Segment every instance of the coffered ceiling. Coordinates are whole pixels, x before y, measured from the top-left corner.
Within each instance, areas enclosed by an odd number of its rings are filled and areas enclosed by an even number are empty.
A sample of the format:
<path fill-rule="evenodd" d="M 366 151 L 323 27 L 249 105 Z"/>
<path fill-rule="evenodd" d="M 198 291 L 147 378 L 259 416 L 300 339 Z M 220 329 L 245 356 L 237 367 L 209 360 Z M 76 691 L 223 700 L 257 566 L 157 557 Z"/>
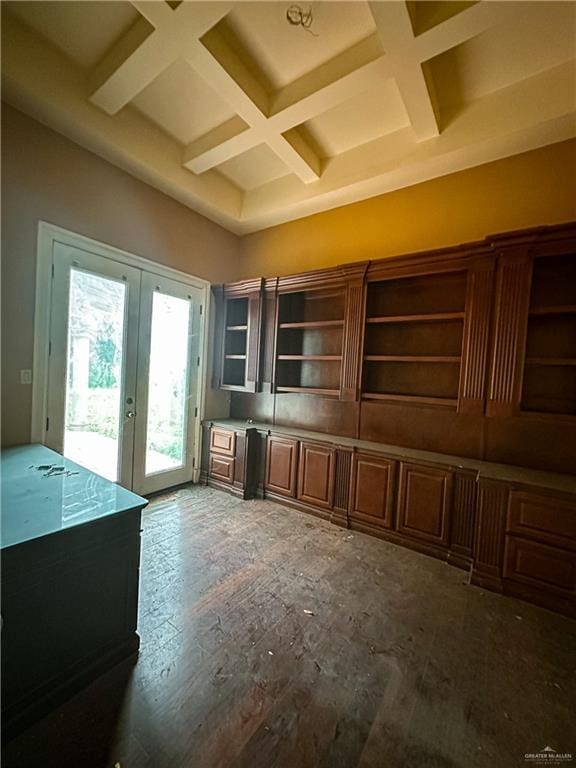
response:
<path fill-rule="evenodd" d="M 2 46 L 3 96 L 7 101 L 236 233 L 248 232 L 576 136 L 576 2 L 462 2 L 439 0 L 355 2 L 205 2 L 45 0 L 38 2 L 3 2 Z"/>

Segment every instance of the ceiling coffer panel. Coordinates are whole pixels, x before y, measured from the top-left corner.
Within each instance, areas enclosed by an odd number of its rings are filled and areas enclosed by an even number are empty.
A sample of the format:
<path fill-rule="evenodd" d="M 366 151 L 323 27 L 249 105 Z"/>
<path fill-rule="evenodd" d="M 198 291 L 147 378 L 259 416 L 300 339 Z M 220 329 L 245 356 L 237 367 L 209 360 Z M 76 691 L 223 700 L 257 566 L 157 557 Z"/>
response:
<path fill-rule="evenodd" d="M 4 98 L 236 232 L 250 231 L 576 136 L 575 110 L 576 2 L 511 2 L 496 0 L 475 2 L 392 0 L 300 3 L 203 1 L 157 2 L 26 1 L 2 3 Z"/>

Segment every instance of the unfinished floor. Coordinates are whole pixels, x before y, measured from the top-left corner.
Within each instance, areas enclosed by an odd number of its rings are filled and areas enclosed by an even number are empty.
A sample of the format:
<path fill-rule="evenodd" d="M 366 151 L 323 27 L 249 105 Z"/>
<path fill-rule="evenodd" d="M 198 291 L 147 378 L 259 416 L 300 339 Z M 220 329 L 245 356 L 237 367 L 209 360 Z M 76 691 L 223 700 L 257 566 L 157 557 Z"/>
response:
<path fill-rule="evenodd" d="M 505 768 L 529 765 L 524 756 L 549 746 L 560 752 L 576 752 L 574 713 L 576 705 L 576 621 L 468 585 L 466 573 L 435 560 L 266 501 L 245 502 L 205 487 L 192 487 L 155 499 L 144 513 L 140 620 L 141 652 L 136 666 L 121 665 L 8 745 L 3 762 L 4 768 L 86 768 L 99 767 L 144 768 Z"/>

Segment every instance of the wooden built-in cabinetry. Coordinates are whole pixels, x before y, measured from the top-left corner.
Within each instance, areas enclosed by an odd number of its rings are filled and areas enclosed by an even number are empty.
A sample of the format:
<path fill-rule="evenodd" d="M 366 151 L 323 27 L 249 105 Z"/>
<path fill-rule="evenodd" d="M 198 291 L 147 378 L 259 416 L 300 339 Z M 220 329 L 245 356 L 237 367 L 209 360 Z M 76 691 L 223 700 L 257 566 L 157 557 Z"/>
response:
<path fill-rule="evenodd" d="M 214 288 L 218 299 L 216 325 L 217 350 L 215 356 L 215 368 L 214 385 L 222 389 L 237 391 L 255 392 L 259 390 L 260 374 L 260 338 L 263 317 L 261 296 L 263 280 L 258 279 Z"/>
<path fill-rule="evenodd" d="M 223 306 L 217 317 L 243 312 L 237 328 L 227 320 L 218 333 L 215 381 L 231 391 L 231 417 L 237 423 L 264 422 L 269 434 L 259 437 L 260 492 L 349 526 L 446 558 L 455 565 L 473 566 L 473 582 L 492 588 L 533 595 L 539 590 L 566 601 L 573 578 L 573 549 L 548 534 L 512 531 L 507 518 L 511 489 L 522 493 L 522 488 L 489 473 L 478 474 L 477 465 L 513 465 L 546 472 L 576 474 L 576 223 L 491 236 L 482 241 L 429 252 L 223 286 L 214 290 Z M 239 483 L 238 459 L 232 469 L 216 458 L 209 476 L 223 485 Z M 410 450 L 446 459 L 411 461 Z M 292 433 L 299 430 L 308 433 L 299 440 Z M 544 587 L 549 567 L 550 587 Z M 238 364 L 236 377 L 228 374 Z"/>
<path fill-rule="evenodd" d="M 232 492 L 244 498 L 251 498 L 256 494 L 258 481 L 260 446 L 258 435 L 256 430 L 247 425 L 244 429 L 213 428 L 204 431 L 202 465 L 202 473 L 211 479 L 211 483 L 215 486 Z"/>
<path fill-rule="evenodd" d="M 511 235 L 496 239 L 498 262 L 495 298 L 494 343 L 487 414 L 493 417 L 520 416 L 538 418 L 559 419 L 576 416 L 576 228 L 557 228 L 547 233 L 526 234 L 522 239 Z"/>
<path fill-rule="evenodd" d="M 473 584 L 514 595 L 576 617 L 576 480 L 560 475 L 530 472 L 522 469 L 390 446 L 342 439 L 301 430 L 225 421 L 205 424 L 206 442 L 225 452 L 211 455 L 203 478 L 210 484 L 250 498 L 261 495 L 355 530 L 361 531 L 445 560 L 470 571 Z M 252 448 L 243 454 L 243 475 L 237 473 L 238 447 L 249 433 Z M 265 459 L 261 462 L 256 445 L 265 444 Z M 232 461 L 231 482 L 225 472 Z M 234 457 L 227 455 L 233 445 Z"/>
<path fill-rule="evenodd" d="M 291 438 L 286 438 L 275 436 L 270 436 L 267 442 L 266 459 L 266 477 L 265 484 L 269 491 L 291 498 L 295 498 L 296 494 L 298 459 L 298 441 Z"/>
<path fill-rule="evenodd" d="M 352 459 L 352 480 L 350 490 L 350 498 L 349 513 L 352 520 L 384 528 L 391 529 L 393 525 L 393 509 L 395 486 L 396 462 L 375 454 L 361 453 L 354 453 Z"/>
<path fill-rule="evenodd" d="M 278 298 L 278 314 L 275 373 L 275 392 L 299 392 L 339 397 L 342 362 L 345 295 L 344 288 L 333 290 L 318 290 L 281 294 Z"/>
<path fill-rule="evenodd" d="M 303 441 L 300 445 L 298 488 L 298 499 L 302 501 L 324 509 L 329 509 L 333 508 L 336 453 L 335 448 L 325 444 L 311 443 Z"/>
<path fill-rule="evenodd" d="M 451 502 L 452 475 L 450 471 L 433 467 L 402 462 L 400 470 L 398 512 L 398 530 L 404 534 L 445 548 L 449 542 L 449 522 Z"/>

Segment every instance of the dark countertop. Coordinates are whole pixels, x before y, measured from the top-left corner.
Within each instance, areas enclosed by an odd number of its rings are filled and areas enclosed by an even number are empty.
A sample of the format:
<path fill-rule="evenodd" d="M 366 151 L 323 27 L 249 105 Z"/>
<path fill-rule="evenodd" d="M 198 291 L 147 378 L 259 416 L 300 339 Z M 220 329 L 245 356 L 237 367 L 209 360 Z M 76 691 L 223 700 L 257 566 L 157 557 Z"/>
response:
<path fill-rule="evenodd" d="M 130 510 L 146 506 L 148 500 L 123 488 L 64 458 L 59 454 L 41 445 L 24 445 L 3 450 L 0 458 L 1 480 L 1 548 L 3 549 Z M 54 465 L 65 468 L 66 473 L 47 476 L 47 470 L 38 470 L 38 465 Z"/>
<path fill-rule="evenodd" d="M 262 432 L 266 432 L 293 437 L 297 439 L 327 443 L 348 448 L 383 454 L 390 457 L 411 461 L 432 463 L 455 469 L 465 469 L 476 473 L 479 479 L 518 483 L 576 495 L 576 477 L 571 475 L 541 471 L 511 465 L 495 463 L 421 450 L 350 438 L 291 427 L 277 426 L 270 424 L 225 418 L 223 419 L 207 419 L 205 423 L 234 430 L 241 431 L 252 428 Z"/>

